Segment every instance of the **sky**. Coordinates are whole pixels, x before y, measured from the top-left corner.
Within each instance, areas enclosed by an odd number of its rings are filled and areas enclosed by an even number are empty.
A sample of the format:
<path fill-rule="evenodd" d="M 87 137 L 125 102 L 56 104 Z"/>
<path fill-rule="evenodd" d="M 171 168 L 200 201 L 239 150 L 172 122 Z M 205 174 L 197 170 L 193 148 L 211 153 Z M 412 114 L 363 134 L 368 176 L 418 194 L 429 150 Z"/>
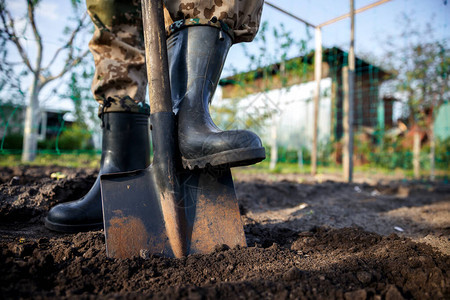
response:
<path fill-rule="evenodd" d="M 413 27 L 424 28 L 426 23 L 431 23 L 435 30 L 435 38 L 450 40 L 450 3 L 445 4 L 446 0 L 393 0 L 355 15 L 355 54 L 367 54 L 379 57 L 383 56 L 386 42 L 398 37 L 404 27 L 402 26 L 405 14 L 411 18 Z M 350 12 L 350 0 L 272 0 L 268 1 L 315 26 L 319 24 Z M 263 11 L 262 22 L 267 21 L 271 27 L 283 24 L 296 40 L 307 39 L 306 26 L 300 22 L 265 4 Z M 323 47 L 330 47 L 337 46 L 345 50 L 349 50 L 350 40 L 350 18 L 332 24 L 322 28 Z M 230 51 L 225 71 L 228 75 L 234 69 L 246 68 L 246 64 L 242 62 L 243 54 L 242 46 L 236 45 Z M 355 10 L 378 1 L 376 0 L 355 0 Z M 310 29 L 311 38 L 309 48 L 314 49 L 314 29 Z M 397 41 L 400 47 L 405 41 Z M 251 49 L 253 45 L 249 44 L 245 47 Z"/>
<path fill-rule="evenodd" d="M 435 38 L 450 40 L 450 4 L 445 0 L 393 0 L 386 3 L 356 15 L 355 20 L 355 55 L 367 54 L 382 59 L 388 40 L 400 46 L 405 42 L 398 38 L 402 28 L 403 13 L 412 18 L 412 27 L 423 28 L 427 22 L 433 25 Z M 70 23 L 71 8 L 69 0 L 42 0 L 38 10 L 37 21 L 42 34 L 45 50 L 51 53 L 56 50 L 61 43 L 62 34 L 65 24 Z M 271 0 L 272 3 L 313 24 L 319 24 L 349 12 L 350 0 Z M 296 40 L 307 39 L 308 35 L 304 24 L 266 5 L 264 6 L 262 18 L 262 22 L 268 21 L 269 26 L 278 26 L 282 23 Z M 323 28 L 322 33 L 323 47 L 338 46 L 347 51 L 350 43 L 350 20 L 346 19 Z M 244 55 L 243 46 L 238 44 L 233 46 L 230 51 L 224 69 L 223 76 L 229 76 L 234 72 L 247 70 L 250 60 Z M 26 0 L 6 0 L 14 15 L 23 14 L 25 7 Z M 44 104 L 55 108 L 66 107 L 71 103 L 63 102 L 57 97 L 52 97 Z M 24 33 L 22 40 L 26 49 L 33 52 L 34 42 L 29 33 Z M 355 0 L 355 9 L 365 6 L 377 0 Z M 88 33 L 80 39 L 80 47 L 86 47 L 90 37 Z M 249 52 L 258 53 L 257 44 L 245 43 Z M 309 29 L 310 37 L 309 48 L 314 48 L 314 30 Z M 278 45 L 272 42 L 269 51 L 275 51 Z M 49 88 L 49 90 L 61 85 L 60 81 Z M 12 61 L 20 61 L 18 55 Z M 43 61 L 48 61 L 50 57 L 46 56 Z M 23 27 L 24 22 L 17 24 Z M 55 70 L 60 66 L 56 65 Z"/>

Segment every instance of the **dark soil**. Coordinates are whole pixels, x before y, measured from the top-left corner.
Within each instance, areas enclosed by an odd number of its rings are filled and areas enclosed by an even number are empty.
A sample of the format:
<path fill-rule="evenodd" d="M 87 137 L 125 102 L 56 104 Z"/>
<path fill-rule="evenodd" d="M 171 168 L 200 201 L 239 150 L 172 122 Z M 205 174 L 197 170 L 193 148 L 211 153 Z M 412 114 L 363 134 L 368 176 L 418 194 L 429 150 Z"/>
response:
<path fill-rule="evenodd" d="M 288 180 L 277 178 L 264 179 L 259 176 L 237 175 L 236 188 L 244 221 L 248 247 L 230 249 L 223 244 L 210 254 L 192 255 L 178 260 L 154 256 L 124 260 L 110 259 L 106 257 L 103 231 L 81 233 L 73 235 L 52 233 L 43 227 L 43 219 L 49 208 L 59 202 L 76 199 L 86 193 L 95 179 L 95 172 L 91 170 L 50 167 L 0 168 L 0 298 L 90 298 L 235 299 L 239 298 L 268 299 L 450 299 L 450 187 L 446 183 L 393 182 L 380 184 L 348 184 L 328 181 L 321 183 L 298 183 L 293 176 Z M 66 178 L 54 179 L 50 174 L 60 172 Z"/>

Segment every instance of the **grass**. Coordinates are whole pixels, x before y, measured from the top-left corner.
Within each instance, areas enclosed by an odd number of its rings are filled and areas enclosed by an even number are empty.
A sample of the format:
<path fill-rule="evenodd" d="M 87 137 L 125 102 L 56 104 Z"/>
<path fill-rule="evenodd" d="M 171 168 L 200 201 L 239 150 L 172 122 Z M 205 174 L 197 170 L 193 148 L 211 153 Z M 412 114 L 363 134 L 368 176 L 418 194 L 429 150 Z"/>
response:
<path fill-rule="evenodd" d="M 296 163 L 289 163 L 283 162 L 277 163 L 276 168 L 270 171 L 269 165 L 270 163 L 268 159 L 264 161 L 251 167 L 242 168 L 239 170 L 245 173 L 259 173 L 284 174 L 290 174 L 294 173 L 303 174 L 309 174 L 311 171 L 311 165 L 304 165 L 301 167 Z M 318 166 L 318 173 L 334 173 L 340 171 L 340 166 Z"/>
<path fill-rule="evenodd" d="M 90 153 L 80 153 L 76 154 L 70 153 L 66 153 L 62 154 L 39 154 L 33 162 L 25 163 L 27 164 L 21 162 L 21 154 L 0 154 L 0 167 L 9 167 L 25 165 L 40 166 L 46 166 L 53 165 L 65 167 L 84 168 L 99 168 L 100 164 L 100 154 Z"/>
<path fill-rule="evenodd" d="M 238 172 L 245 174 L 306 174 L 310 174 L 311 170 L 311 165 L 305 165 L 301 168 L 297 163 L 277 163 L 276 168 L 270 171 L 268 159 L 256 165 L 252 166 L 239 168 Z M 413 170 L 409 169 L 402 169 L 398 168 L 394 169 L 390 169 L 368 164 L 360 166 L 354 166 L 354 176 L 369 177 L 372 175 L 378 175 L 395 176 L 396 178 L 413 179 L 414 177 Z M 323 166 L 319 165 L 317 169 L 317 174 L 334 174 L 338 175 L 342 174 L 342 166 L 338 165 L 333 165 Z M 437 179 L 441 179 L 448 181 L 450 174 L 450 170 L 436 170 L 435 175 Z M 424 168 L 421 172 L 421 178 L 428 179 L 430 175 L 430 171 Z"/>
<path fill-rule="evenodd" d="M 51 153 L 39 154 L 34 161 L 26 164 L 22 163 L 20 154 L 0 154 L 0 167 L 9 167 L 25 165 L 40 166 L 46 166 L 53 165 L 66 167 L 85 168 L 99 168 L 100 162 L 100 153 L 67 153 L 57 154 Z M 310 165 L 305 165 L 301 167 L 296 163 L 288 163 L 282 162 L 277 164 L 274 170 L 270 170 L 269 165 L 269 159 L 253 166 L 239 168 L 236 172 L 247 174 L 310 174 L 311 169 Z M 354 176 L 360 176 L 369 177 L 374 174 L 391 176 L 395 175 L 396 178 L 413 179 L 413 170 L 403 169 L 394 169 L 394 170 L 366 164 L 362 166 L 355 166 L 354 171 Z M 319 164 L 317 174 L 342 174 L 342 166 L 336 165 L 322 166 Z M 436 170 L 436 178 L 448 181 L 450 174 L 450 170 Z M 424 179 L 429 178 L 429 170 L 423 169 L 421 175 Z"/>

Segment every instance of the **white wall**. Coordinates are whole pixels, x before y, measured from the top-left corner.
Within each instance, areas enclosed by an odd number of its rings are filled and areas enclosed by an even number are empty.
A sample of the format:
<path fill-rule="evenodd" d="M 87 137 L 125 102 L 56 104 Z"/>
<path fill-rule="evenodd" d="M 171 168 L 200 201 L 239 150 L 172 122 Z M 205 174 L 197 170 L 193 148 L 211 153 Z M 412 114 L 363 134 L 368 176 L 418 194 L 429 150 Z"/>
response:
<path fill-rule="evenodd" d="M 315 83 L 313 82 L 302 83 L 288 88 L 272 90 L 264 93 L 252 94 L 238 101 L 238 121 L 233 128 L 243 128 L 244 120 L 250 117 L 254 118 L 259 115 L 269 112 L 275 112 L 273 119 L 268 119 L 256 129 L 266 145 L 270 143 L 270 130 L 273 122 L 278 122 L 277 138 L 278 142 L 278 146 L 282 146 L 291 149 L 297 149 L 304 147 L 311 149 L 312 144 L 313 122 L 313 94 Z M 318 125 L 319 143 L 325 143 L 330 140 L 331 126 L 331 78 L 326 78 L 321 81 L 321 98 L 319 112 L 319 123 Z M 212 106 L 217 107 L 237 100 L 227 99 L 220 99 L 222 94 L 218 87 Z"/>

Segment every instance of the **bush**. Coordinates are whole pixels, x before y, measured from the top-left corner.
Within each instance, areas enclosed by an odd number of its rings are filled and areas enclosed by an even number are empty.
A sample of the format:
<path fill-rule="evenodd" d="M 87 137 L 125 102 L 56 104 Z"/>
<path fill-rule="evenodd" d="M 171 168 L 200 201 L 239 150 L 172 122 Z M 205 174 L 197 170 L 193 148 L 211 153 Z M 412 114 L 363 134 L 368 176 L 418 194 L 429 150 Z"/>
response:
<path fill-rule="evenodd" d="M 336 164 L 334 162 L 333 155 L 335 147 L 334 143 L 329 142 L 327 143 L 319 143 L 318 148 L 318 164 L 324 166 L 328 166 Z"/>
<path fill-rule="evenodd" d="M 437 169 L 450 170 L 450 137 L 445 139 L 436 139 L 435 158 L 435 166 Z M 430 167 L 430 162 L 429 158 L 430 152 L 430 145 L 428 144 L 421 149 L 421 154 L 420 159 L 422 167 L 429 169 Z"/>
<path fill-rule="evenodd" d="M 377 166 L 382 167 L 389 169 L 394 169 L 398 168 L 405 169 L 412 169 L 412 157 L 413 155 L 411 149 L 407 149 L 403 148 L 402 143 L 402 138 L 392 138 L 384 135 L 381 142 L 377 144 L 373 143 L 365 148 L 369 156 L 367 156 L 369 163 Z"/>
<path fill-rule="evenodd" d="M 78 125 L 74 124 L 73 126 L 64 129 L 64 130 L 60 135 L 55 142 L 55 147 L 57 145 L 60 150 L 88 150 L 93 148 L 91 141 L 91 135 L 89 131 Z"/>
<path fill-rule="evenodd" d="M 56 138 L 49 138 L 51 139 L 46 139 L 38 142 L 38 149 L 48 150 L 55 149 L 55 144 Z"/>
<path fill-rule="evenodd" d="M 46 139 L 38 142 L 38 149 L 41 150 L 53 150 L 53 151 L 57 149 L 62 150 L 94 150 L 90 132 L 81 126 L 76 124 L 75 124 L 70 127 L 64 129 L 62 133 L 58 136 Z M 21 151 L 23 147 L 23 135 L 20 133 L 8 133 L 5 138 L 3 144 L 3 150 L 14 150 Z M 0 137 L 0 143 L 2 138 Z"/>
<path fill-rule="evenodd" d="M 398 168 L 412 171 L 413 165 L 412 166 L 413 156 L 412 149 L 403 147 L 403 137 L 392 138 L 385 135 L 379 144 L 376 144 L 371 141 L 367 141 L 355 140 L 355 153 L 364 156 L 371 165 L 382 167 L 392 170 Z M 443 140 L 436 139 L 435 165 L 437 169 L 448 170 L 450 161 L 450 138 Z M 421 167 L 424 169 L 430 169 L 430 161 L 429 157 L 430 153 L 430 146 L 428 142 L 427 144 L 422 146 L 420 157 Z"/>
<path fill-rule="evenodd" d="M 14 133 L 8 133 L 5 138 L 3 145 L 3 149 L 7 149 L 14 150 L 22 149 L 23 145 L 23 136 L 22 134 Z M 1 143 L 1 139 L 0 141 Z"/>
<path fill-rule="evenodd" d="M 282 163 L 298 163 L 299 158 L 299 154 L 297 150 L 292 149 L 288 149 L 284 147 L 278 147 L 278 157 L 277 162 Z M 306 164 L 310 164 L 311 160 L 311 155 L 309 150 L 303 147 L 302 149 L 303 163 Z M 271 147 L 266 145 L 265 147 L 266 153 L 266 157 L 270 159 L 271 151 Z M 325 154 L 321 155 L 319 152 L 319 157 L 326 156 Z"/>
<path fill-rule="evenodd" d="M 444 140 L 437 139 L 436 144 L 436 166 L 437 168 L 449 170 L 450 162 L 450 137 L 449 137 Z"/>

